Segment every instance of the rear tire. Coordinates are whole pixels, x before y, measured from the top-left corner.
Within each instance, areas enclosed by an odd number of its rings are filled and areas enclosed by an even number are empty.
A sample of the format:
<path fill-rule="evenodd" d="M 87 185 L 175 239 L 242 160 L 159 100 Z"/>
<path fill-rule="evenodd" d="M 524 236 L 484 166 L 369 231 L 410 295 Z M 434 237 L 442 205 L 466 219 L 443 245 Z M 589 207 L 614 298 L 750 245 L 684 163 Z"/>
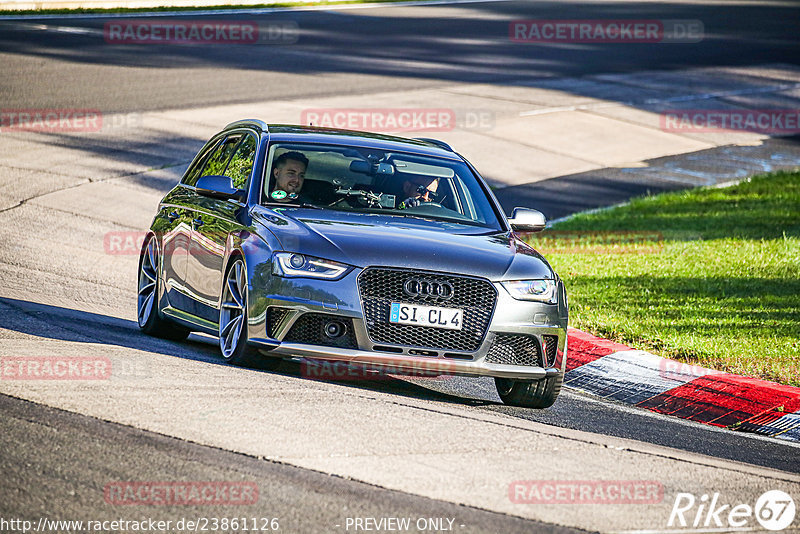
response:
<path fill-rule="evenodd" d="M 140 254 L 138 275 L 137 316 L 138 327 L 147 335 L 177 341 L 185 340 L 190 331 L 161 317 L 158 305 L 160 256 L 156 236 L 150 236 L 146 242 Z"/>
<path fill-rule="evenodd" d="M 563 380 L 563 374 L 533 381 L 518 380 L 503 378 L 495 378 L 495 384 L 499 395 L 504 404 L 512 406 L 541 409 L 550 407 L 554 404 L 559 394 Z"/>
<path fill-rule="evenodd" d="M 242 257 L 235 257 L 227 269 L 223 284 L 222 296 L 219 325 L 219 341 L 221 353 L 224 359 L 233 365 L 268 370 L 276 370 L 283 359 L 260 355 L 258 350 L 247 344 L 248 288 L 246 269 Z"/>

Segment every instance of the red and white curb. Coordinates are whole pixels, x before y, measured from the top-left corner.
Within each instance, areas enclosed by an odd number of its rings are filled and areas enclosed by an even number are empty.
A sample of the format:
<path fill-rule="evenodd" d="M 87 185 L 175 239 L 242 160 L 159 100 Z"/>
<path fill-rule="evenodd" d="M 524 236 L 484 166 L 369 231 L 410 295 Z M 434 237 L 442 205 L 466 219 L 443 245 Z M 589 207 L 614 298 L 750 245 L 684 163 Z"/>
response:
<path fill-rule="evenodd" d="M 567 364 L 564 385 L 602 397 L 637 406 L 656 412 L 738 431 L 751 432 L 800 443 L 800 388 L 721 372 L 670 360 L 597 337 L 570 327 Z"/>

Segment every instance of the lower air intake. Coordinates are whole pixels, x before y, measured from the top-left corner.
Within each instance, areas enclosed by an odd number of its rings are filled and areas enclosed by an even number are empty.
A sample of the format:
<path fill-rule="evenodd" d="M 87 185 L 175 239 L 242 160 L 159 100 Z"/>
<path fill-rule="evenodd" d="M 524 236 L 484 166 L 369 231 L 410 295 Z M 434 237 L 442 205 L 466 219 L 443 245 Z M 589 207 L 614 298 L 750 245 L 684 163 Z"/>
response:
<path fill-rule="evenodd" d="M 517 334 L 498 334 L 495 339 L 485 359 L 486 363 L 526 366 L 542 366 L 539 345 L 537 338 L 531 335 Z"/>

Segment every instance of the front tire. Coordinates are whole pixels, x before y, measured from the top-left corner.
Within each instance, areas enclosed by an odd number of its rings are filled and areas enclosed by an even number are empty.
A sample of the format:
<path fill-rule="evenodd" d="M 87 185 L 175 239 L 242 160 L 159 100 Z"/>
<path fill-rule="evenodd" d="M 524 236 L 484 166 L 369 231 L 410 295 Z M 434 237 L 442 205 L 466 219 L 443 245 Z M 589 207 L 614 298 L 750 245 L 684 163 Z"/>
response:
<path fill-rule="evenodd" d="M 189 334 L 189 330 L 162 318 L 158 306 L 158 295 L 159 265 L 160 256 L 156 236 L 150 236 L 140 254 L 138 274 L 137 317 L 138 326 L 145 334 L 156 337 L 178 341 L 184 340 Z"/>
<path fill-rule="evenodd" d="M 552 406 L 559 394 L 563 380 L 563 374 L 532 381 L 518 380 L 503 378 L 495 378 L 495 383 L 499 396 L 505 405 L 540 409 Z"/>
<path fill-rule="evenodd" d="M 248 289 L 245 264 L 241 258 L 237 257 L 228 267 L 224 281 L 220 311 L 219 330 L 219 341 L 221 354 L 225 360 L 233 365 L 270 370 L 276 369 L 281 363 L 281 358 L 263 357 L 258 351 L 247 344 Z"/>

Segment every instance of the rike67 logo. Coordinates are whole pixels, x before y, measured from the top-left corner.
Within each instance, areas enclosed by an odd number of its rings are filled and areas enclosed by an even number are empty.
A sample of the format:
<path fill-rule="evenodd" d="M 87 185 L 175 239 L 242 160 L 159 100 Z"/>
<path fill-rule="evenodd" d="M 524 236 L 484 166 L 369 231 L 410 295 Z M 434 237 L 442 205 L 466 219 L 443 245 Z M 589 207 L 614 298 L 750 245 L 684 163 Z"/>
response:
<path fill-rule="evenodd" d="M 770 531 L 781 531 L 791 526 L 795 518 L 796 506 L 791 496 L 782 490 L 770 490 L 761 495 L 756 501 L 754 507 L 746 503 L 733 504 L 724 502 L 718 492 L 711 495 L 704 494 L 698 498 L 690 493 L 677 493 L 668 522 L 668 527 L 690 527 L 694 529 L 701 528 L 703 532 L 716 532 L 733 528 L 754 527 L 753 518 L 763 528 Z"/>

